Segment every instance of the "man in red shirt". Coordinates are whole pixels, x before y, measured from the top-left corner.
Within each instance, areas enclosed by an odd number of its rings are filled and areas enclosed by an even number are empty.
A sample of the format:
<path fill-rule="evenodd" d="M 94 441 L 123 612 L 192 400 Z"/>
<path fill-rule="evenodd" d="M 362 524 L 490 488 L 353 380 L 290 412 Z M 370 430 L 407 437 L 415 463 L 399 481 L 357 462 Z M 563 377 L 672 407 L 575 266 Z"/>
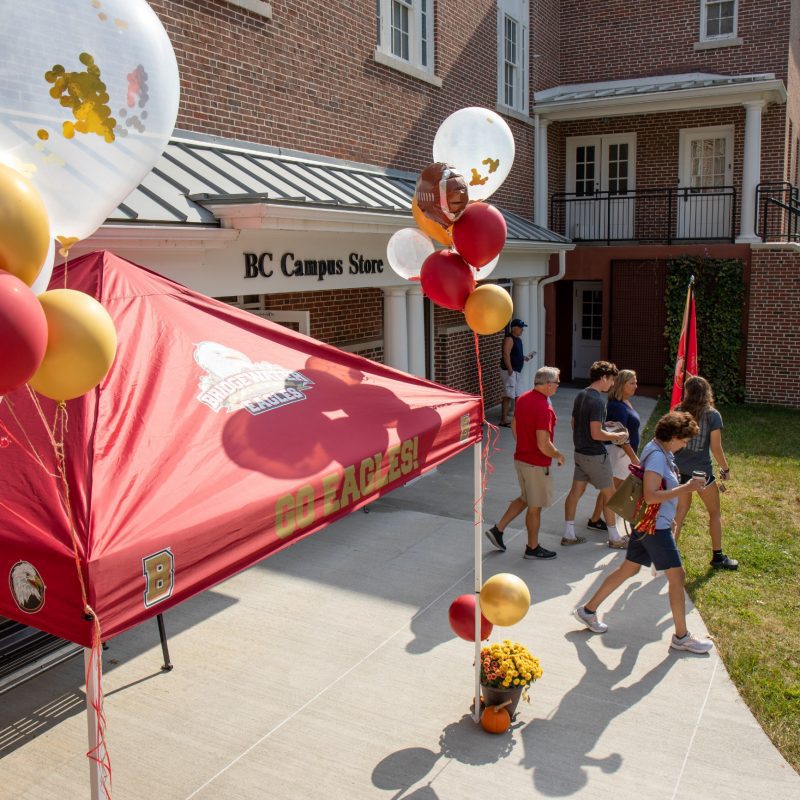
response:
<path fill-rule="evenodd" d="M 542 367 L 536 372 L 533 389 L 518 398 L 511 428 L 517 443 L 514 458 L 521 495 L 512 501 L 500 521 L 484 533 L 495 548 L 504 551 L 503 534 L 507 525 L 523 511 L 527 509 L 525 520 L 527 532 L 527 544 L 524 555 L 525 559 L 553 559 L 557 554 L 540 546 L 538 542 L 541 513 L 541 509 L 551 506 L 553 499 L 553 478 L 550 472 L 553 458 L 561 467 L 566 457 L 553 445 L 553 435 L 557 420 L 556 415 L 549 400 L 557 391 L 559 383 L 559 369 L 551 367 Z"/>

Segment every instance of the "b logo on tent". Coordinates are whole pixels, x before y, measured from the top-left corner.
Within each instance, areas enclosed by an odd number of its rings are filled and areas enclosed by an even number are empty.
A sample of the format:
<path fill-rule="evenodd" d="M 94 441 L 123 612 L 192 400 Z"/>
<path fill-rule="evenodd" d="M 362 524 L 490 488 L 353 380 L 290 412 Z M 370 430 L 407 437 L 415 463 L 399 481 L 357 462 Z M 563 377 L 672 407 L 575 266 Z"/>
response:
<path fill-rule="evenodd" d="M 171 551 L 167 548 L 142 559 L 143 571 L 146 584 L 144 595 L 144 607 L 150 607 L 170 597 L 174 586 L 174 557 Z"/>

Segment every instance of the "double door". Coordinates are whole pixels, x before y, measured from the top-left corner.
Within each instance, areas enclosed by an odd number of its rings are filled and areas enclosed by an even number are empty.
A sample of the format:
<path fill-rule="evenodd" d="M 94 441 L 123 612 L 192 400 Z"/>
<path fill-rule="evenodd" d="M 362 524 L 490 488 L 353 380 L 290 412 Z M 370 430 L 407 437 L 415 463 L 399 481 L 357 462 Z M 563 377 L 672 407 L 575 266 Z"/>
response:
<path fill-rule="evenodd" d="M 567 138 L 566 213 L 566 235 L 576 241 L 629 240 L 634 238 L 635 202 L 633 192 L 635 185 L 635 133 L 604 136 L 573 137 Z"/>

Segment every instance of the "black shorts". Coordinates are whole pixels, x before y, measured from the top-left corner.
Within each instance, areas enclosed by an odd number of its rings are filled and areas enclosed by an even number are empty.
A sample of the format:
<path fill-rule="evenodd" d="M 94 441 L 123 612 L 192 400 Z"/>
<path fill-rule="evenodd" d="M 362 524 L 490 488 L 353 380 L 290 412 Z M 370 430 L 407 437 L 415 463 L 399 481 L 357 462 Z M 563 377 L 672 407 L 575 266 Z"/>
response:
<path fill-rule="evenodd" d="M 680 472 L 680 480 L 682 484 L 687 482 L 692 479 L 692 475 L 688 475 Z M 707 478 L 706 486 L 710 485 L 716 481 L 716 477 L 712 471 Z"/>
<path fill-rule="evenodd" d="M 626 555 L 626 559 L 646 567 L 653 565 L 659 571 L 682 566 L 682 562 L 671 529 L 655 529 L 654 534 L 643 533 L 634 529 L 630 537 Z"/>

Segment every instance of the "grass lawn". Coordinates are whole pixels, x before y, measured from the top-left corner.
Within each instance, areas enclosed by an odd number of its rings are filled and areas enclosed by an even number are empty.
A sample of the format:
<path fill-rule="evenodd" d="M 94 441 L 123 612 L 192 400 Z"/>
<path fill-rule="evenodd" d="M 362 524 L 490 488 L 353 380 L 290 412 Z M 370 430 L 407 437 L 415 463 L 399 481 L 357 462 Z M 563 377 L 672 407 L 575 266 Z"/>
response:
<path fill-rule="evenodd" d="M 696 496 L 682 532 L 680 546 L 687 575 L 687 591 L 700 612 L 734 683 L 769 737 L 792 766 L 800 773 L 800 568 L 800 412 L 765 406 L 720 406 L 724 422 L 723 443 L 733 476 L 722 499 L 723 550 L 741 563 L 737 572 L 711 570 L 709 563 L 711 554 L 706 509 Z M 654 411 L 641 442 L 650 441 L 655 422 L 669 407 L 663 398 Z"/>

